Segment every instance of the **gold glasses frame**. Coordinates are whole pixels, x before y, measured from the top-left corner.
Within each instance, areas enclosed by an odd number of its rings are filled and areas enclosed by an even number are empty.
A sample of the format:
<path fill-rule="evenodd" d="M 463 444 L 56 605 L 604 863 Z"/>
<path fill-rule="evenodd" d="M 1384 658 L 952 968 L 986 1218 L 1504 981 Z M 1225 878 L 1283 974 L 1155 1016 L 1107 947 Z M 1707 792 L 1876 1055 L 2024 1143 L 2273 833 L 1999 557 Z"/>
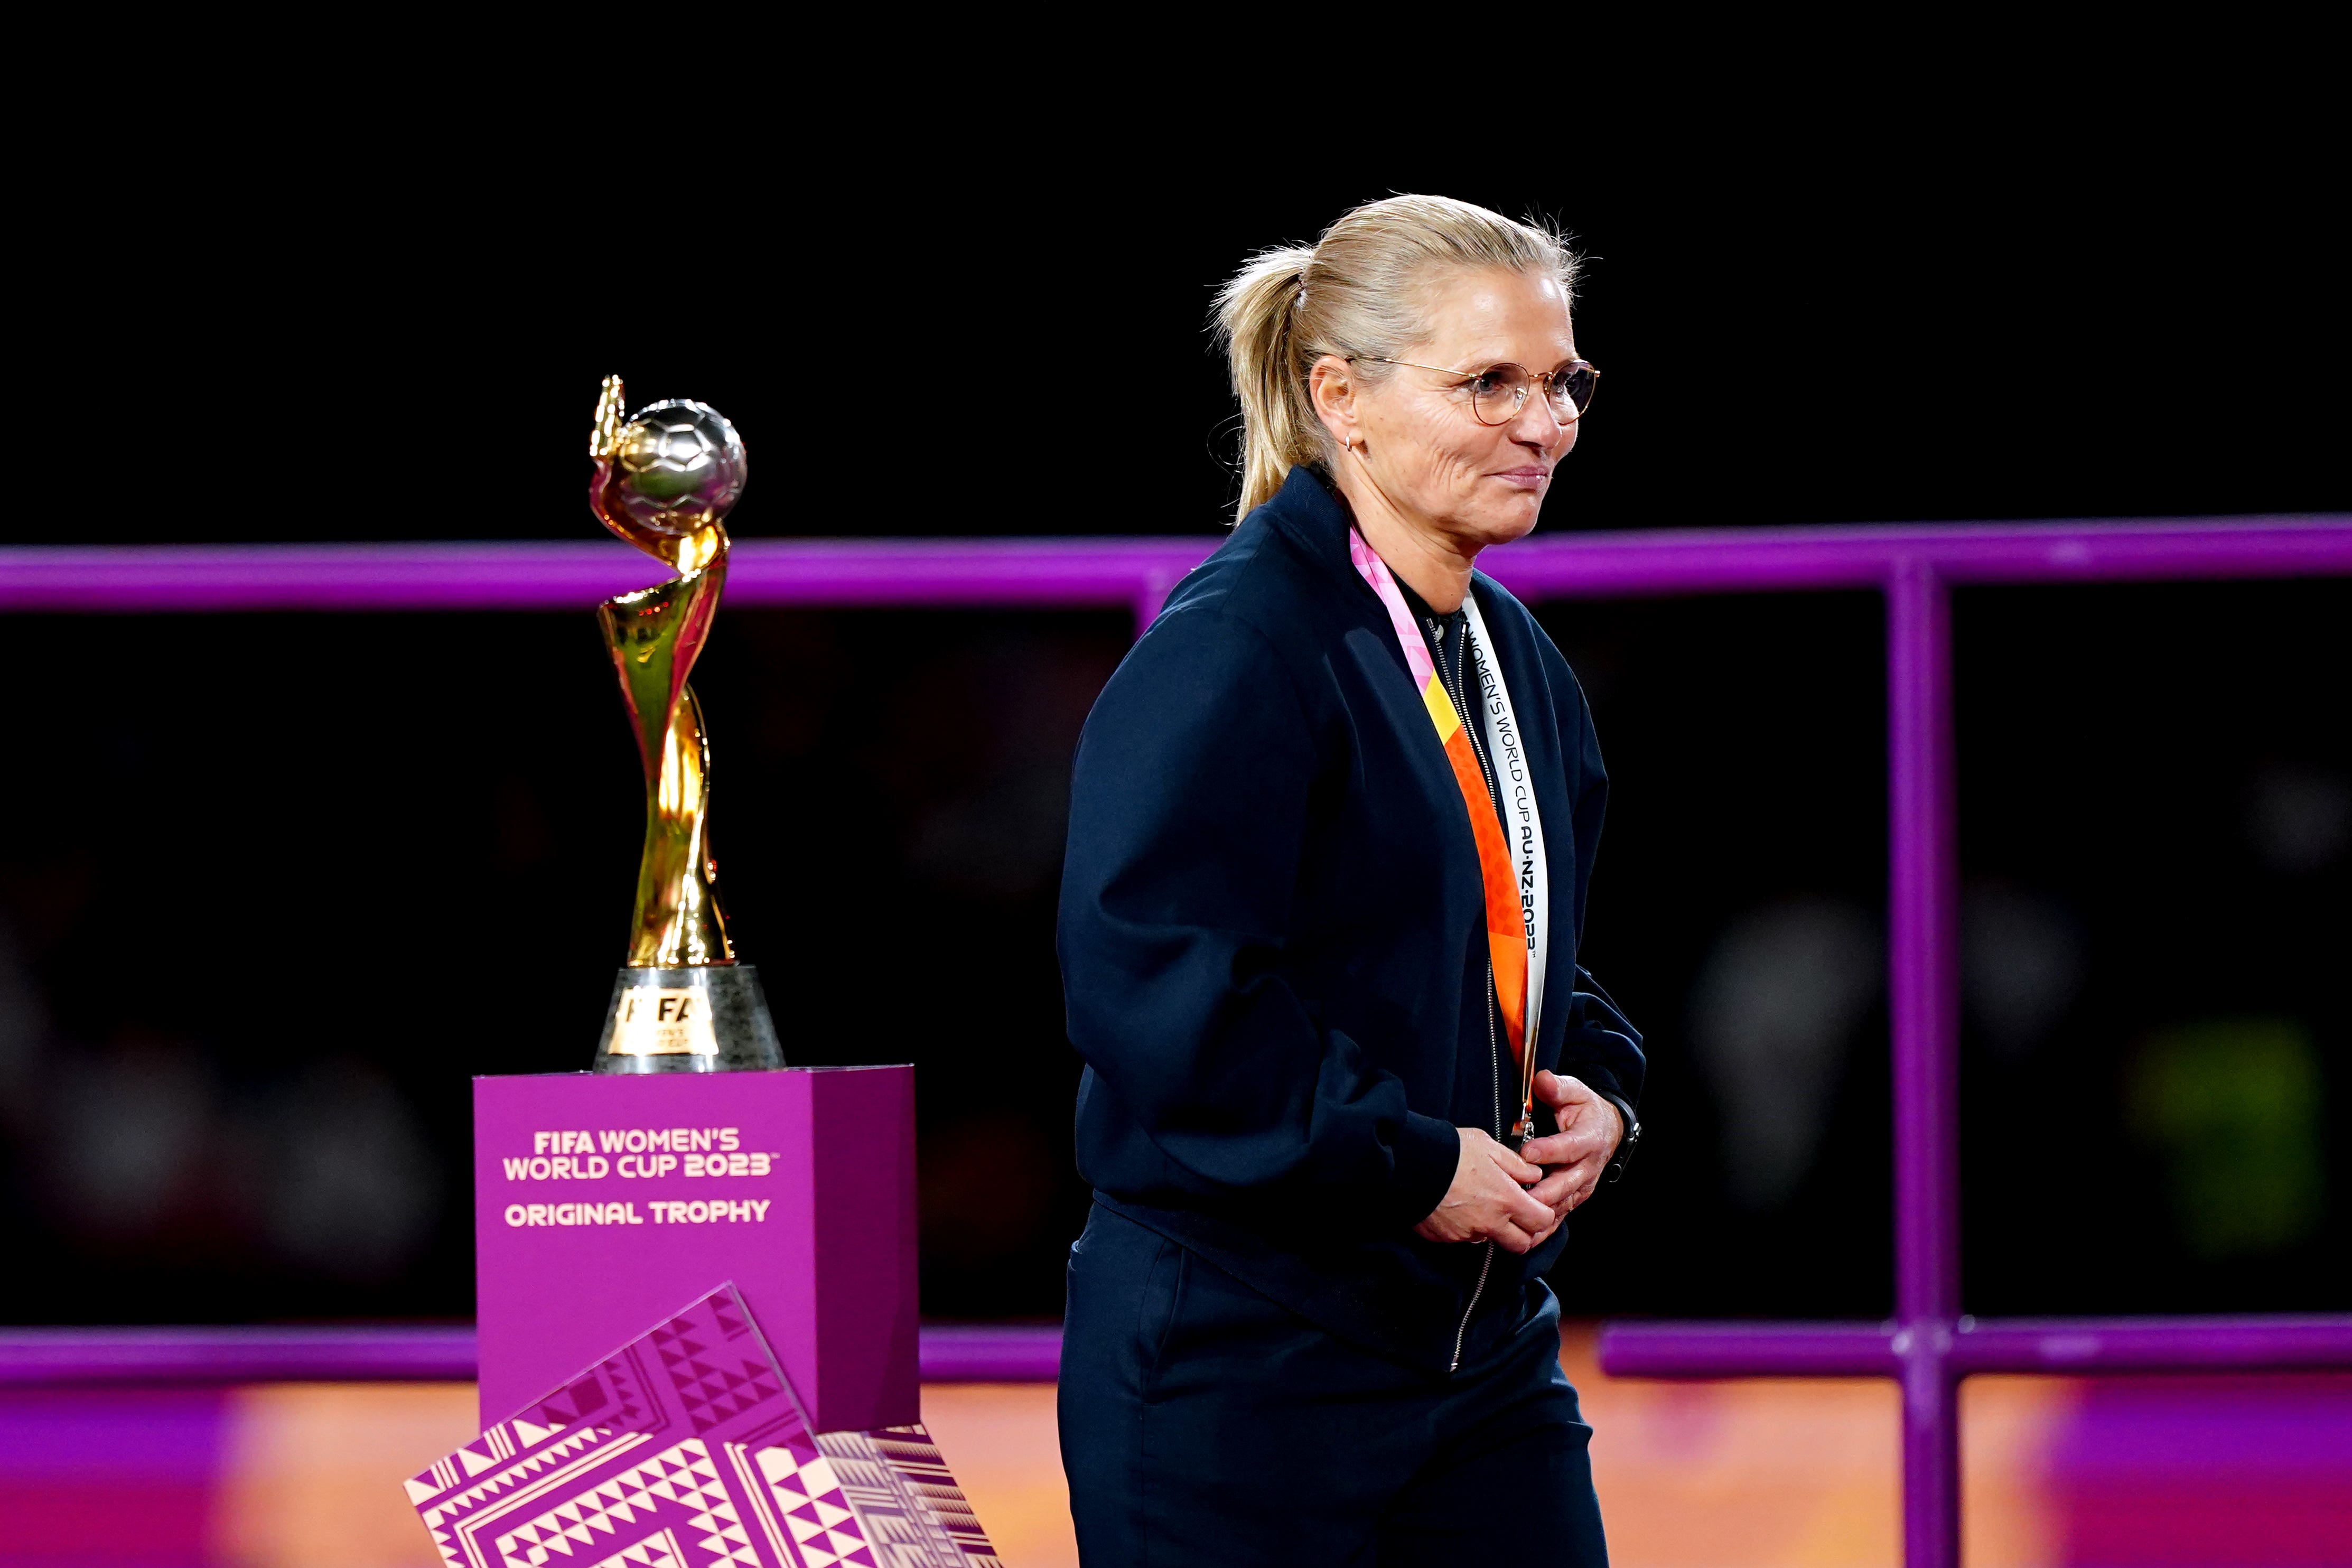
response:
<path fill-rule="evenodd" d="M 1523 379 L 1518 395 L 1507 417 L 1487 421 L 1479 411 L 1476 395 L 1473 395 L 1471 405 L 1474 419 L 1493 428 L 1516 421 L 1524 408 L 1528 393 L 1537 383 L 1544 386 L 1546 403 L 1552 408 L 1556 421 L 1562 426 L 1576 424 L 1590 407 L 1601 373 L 1598 367 L 1578 357 L 1550 373 L 1535 373 L 1514 362 L 1498 362 L 1470 372 L 1376 356 L 1348 356 L 1347 363 L 1357 363 L 1360 357 L 1367 362 L 1428 370 L 1461 379 L 1465 385 L 1503 368 L 1517 371 Z M 1580 407 L 1565 390 L 1564 378 L 1580 372 L 1588 373 L 1592 379 L 1593 392 Z M 1554 386 L 1562 387 L 1559 399 L 1553 396 Z M 1559 407 L 1565 402 L 1569 412 L 1563 414 Z"/>

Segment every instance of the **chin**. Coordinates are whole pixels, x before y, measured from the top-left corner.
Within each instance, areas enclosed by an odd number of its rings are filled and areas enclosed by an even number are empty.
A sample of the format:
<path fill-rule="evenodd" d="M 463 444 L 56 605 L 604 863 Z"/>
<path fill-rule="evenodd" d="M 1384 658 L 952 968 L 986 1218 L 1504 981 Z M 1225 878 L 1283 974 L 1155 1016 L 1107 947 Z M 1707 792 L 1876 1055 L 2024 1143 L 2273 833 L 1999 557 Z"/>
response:
<path fill-rule="evenodd" d="M 1532 496 L 1523 502 L 1497 508 L 1486 509 L 1465 520 L 1469 524 L 1468 531 L 1485 547 L 1509 543 L 1525 537 L 1536 528 L 1540 510 L 1540 496 Z"/>

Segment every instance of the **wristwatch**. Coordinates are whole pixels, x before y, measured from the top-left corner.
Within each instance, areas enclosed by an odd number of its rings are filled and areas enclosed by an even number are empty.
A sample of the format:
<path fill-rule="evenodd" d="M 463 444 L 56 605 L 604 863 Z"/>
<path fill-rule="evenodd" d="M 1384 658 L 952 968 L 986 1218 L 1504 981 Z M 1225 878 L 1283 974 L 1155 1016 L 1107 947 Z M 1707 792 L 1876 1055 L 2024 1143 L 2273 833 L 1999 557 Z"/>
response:
<path fill-rule="evenodd" d="M 1633 1105 L 1618 1096 L 1602 1091 L 1596 1091 L 1617 1110 L 1622 1121 L 1623 1136 L 1604 1170 L 1603 1180 L 1612 1184 L 1621 1180 L 1632 1162 L 1641 1136 L 1641 1125 Z"/>

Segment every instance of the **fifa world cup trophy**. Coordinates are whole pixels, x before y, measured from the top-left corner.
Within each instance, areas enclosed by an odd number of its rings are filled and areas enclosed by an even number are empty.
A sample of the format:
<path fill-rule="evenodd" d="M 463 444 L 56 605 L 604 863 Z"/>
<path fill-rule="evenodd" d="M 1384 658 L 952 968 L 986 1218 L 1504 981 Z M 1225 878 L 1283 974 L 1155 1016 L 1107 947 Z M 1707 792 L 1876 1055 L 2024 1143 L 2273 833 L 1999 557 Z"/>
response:
<path fill-rule="evenodd" d="M 745 449 L 731 424 L 707 405 L 683 400 L 657 402 L 625 418 L 621 377 L 604 380 L 592 432 L 590 507 L 610 531 L 676 571 L 677 577 L 603 603 L 598 615 L 639 746 L 646 782 L 646 829 L 627 960 L 617 979 L 593 1068 L 599 1072 L 646 1073 L 772 1068 L 784 1066 L 781 1047 L 753 967 L 738 963 L 725 927 L 709 837 L 709 747 L 688 677 L 708 637 L 724 583 L 730 545 L 722 520 L 740 497 L 747 477 Z"/>

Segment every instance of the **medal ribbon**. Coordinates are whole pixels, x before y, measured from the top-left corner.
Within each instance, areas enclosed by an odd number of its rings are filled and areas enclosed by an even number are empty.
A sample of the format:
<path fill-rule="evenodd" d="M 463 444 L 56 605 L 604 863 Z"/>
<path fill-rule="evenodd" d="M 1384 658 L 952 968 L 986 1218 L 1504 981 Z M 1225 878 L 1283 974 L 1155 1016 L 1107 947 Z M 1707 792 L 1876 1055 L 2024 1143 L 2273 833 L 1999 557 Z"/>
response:
<path fill-rule="evenodd" d="M 1385 563 L 1355 530 L 1349 531 L 1350 560 L 1383 605 L 1463 797 L 1475 844 L 1484 893 L 1486 932 L 1497 1001 L 1515 1064 L 1520 1068 L 1521 1107 L 1519 1136 L 1532 1133 L 1532 1058 L 1528 1043 L 1539 1019 L 1546 965 L 1549 889 L 1541 825 L 1532 794 L 1526 748 L 1474 595 L 1465 595 L 1482 721 L 1517 843 L 1507 840 L 1472 742 L 1435 667 L 1428 647 Z"/>

